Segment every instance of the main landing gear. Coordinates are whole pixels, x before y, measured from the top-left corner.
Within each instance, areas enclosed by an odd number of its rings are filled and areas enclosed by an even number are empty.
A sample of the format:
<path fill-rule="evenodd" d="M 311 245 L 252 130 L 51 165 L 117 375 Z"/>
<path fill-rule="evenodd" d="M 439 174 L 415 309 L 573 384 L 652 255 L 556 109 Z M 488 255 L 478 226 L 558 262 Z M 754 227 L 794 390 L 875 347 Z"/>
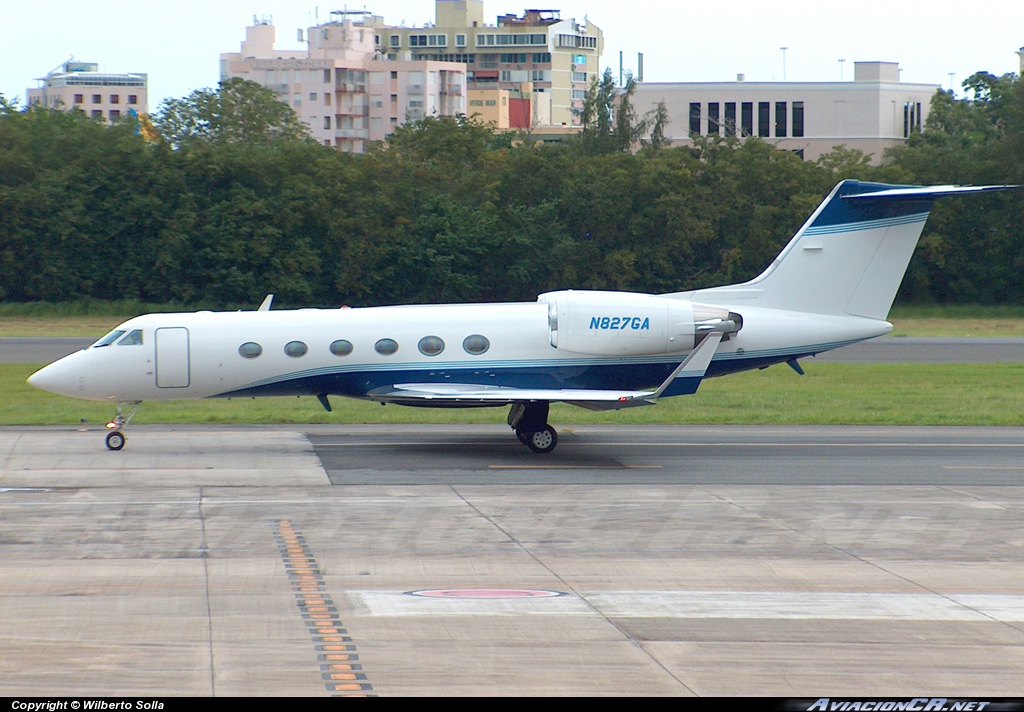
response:
<path fill-rule="evenodd" d="M 535 453 L 543 454 L 550 453 L 557 446 L 557 433 L 554 428 L 547 423 L 549 404 L 546 400 L 541 402 L 518 403 L 514 404 L 509 412 L 508 421 L 509 426 L 514 429 L 519 440 L 530 448 Z"/>
<path fill-rule="evenodd" d="M 105 426 L 110 430 L 105 439 L 106 446 L 109 450 L 118 451 L 124 447 L 126 439 L 122 431 L 128 424 L 134 416 L 142 402 L 120 402 L 118 406 L 116 414 Z M 123 413 L 126 406 L 129 407 L 127 414 Z"/>

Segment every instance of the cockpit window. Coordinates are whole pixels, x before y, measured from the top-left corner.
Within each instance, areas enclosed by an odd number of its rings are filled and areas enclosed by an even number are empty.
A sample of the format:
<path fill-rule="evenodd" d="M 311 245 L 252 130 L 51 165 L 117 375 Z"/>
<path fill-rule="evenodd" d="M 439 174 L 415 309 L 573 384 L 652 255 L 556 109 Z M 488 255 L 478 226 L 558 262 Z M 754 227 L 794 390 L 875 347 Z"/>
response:
<path fill-rule="evenodd" d="M 116 330 L 111 332 L 98 341 L 93 346 L 93 348 L 108 346 L 126 333 L 125 330 Z"/>
<path fill-rule="evenodd" d="M 121 339 L 117 344 L 118 346 L 143 345 L 143 330 L 137 329 L 138 330 L 133 330 Z"/>

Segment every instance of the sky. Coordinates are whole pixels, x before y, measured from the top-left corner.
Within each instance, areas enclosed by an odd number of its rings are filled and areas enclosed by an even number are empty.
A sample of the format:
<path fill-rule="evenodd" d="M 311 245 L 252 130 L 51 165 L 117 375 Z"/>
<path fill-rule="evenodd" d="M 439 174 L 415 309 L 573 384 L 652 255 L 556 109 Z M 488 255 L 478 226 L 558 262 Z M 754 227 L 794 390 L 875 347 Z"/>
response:
<path fill-rule="evenodd" d="M 669 3 L 651 0 L 620 2 L 601 0 L 548 2 L 540 7 L 559 9 L 563 19 L 587 17 L 605 32 L 605 50 L 600 63 L 617 71 L 622 50 L 626 69 L 636 69 L 638 51 L 644 53 L 644 81 L 733 81 L 740 72 L 752 81 L 852 81 L 854 61 L 899 61 L 904 82 L 952 86 L 960 93 L 960 82 L 980 69 L 997 75 L 1020 70 L 1016 51 L 1024 45 L 1024 1 L 991 0 L 976 8 L 955 4 L 861 0 L 855 4 L 797 0 L 771 3 L 734 0 L 728 3 Z M 50 0 L 43 2 L 0 0 L 0 94 L 24 102 L 25 89 L 69 58 L 100 63 L 100 71 L 146 73 L 149 77 L 149 109 L 154 112 L 162 99 L 184 97 L 193 90 L 217 85 L 219 53 L 237 51 L 254 16 L 270 16 L 277 29 L 278 49 L 301 49 L 295 31 L 326 20 L 330 11 L 347 5 L 276 0 L 175 0 L 167 4 L 120 0 Z M 381 0 L 348 6 L 382 15 L 388 24 L 422 25 L 434 20 L 433 0 Z M 485 0 L 485 22 L 494 23 L 497 14 L 523 13 L 525 0 Z"/>

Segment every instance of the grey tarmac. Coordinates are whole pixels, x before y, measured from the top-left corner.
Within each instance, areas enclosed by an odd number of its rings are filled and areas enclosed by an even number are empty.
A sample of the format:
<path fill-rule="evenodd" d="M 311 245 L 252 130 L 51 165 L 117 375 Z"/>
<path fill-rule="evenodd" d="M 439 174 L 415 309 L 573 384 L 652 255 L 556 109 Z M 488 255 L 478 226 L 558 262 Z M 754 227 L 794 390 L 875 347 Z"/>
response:
<path fill-rule="evenodd" d="M 105 451 L 100 430 L 0 427 L 0 695 L 482 695 L 765 695 L 790 697 L 943 695 L 1024 697 L 1024 428 L 584 426 L 558 424 L 560 447 L 548 457 L 530 454 L 506 427 L 484 426 L 134 427 L 122 453 Z"/>

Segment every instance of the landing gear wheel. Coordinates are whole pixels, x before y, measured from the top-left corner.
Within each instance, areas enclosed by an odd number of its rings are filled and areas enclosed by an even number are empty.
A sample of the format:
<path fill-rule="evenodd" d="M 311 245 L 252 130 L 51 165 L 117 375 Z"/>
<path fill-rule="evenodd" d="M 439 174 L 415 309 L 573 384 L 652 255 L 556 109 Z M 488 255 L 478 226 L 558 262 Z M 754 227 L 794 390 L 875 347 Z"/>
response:
<path fill-rule="evenodd" d="M 124 447 L 125 441 L 124 435 L 119 430 L 114 430 L 106 435 L 106 446 L 109 450 L 118 451 Z"/>
<path fill-rule="evenodd" d="M 554 449 L 557 444 L 557 433 L 554 428 L 549 425 L 545 425 L 544 429 L 533 433 L 528 434 L 527 446 L 534 452 L 540 454 L 550 453 Z"/>

